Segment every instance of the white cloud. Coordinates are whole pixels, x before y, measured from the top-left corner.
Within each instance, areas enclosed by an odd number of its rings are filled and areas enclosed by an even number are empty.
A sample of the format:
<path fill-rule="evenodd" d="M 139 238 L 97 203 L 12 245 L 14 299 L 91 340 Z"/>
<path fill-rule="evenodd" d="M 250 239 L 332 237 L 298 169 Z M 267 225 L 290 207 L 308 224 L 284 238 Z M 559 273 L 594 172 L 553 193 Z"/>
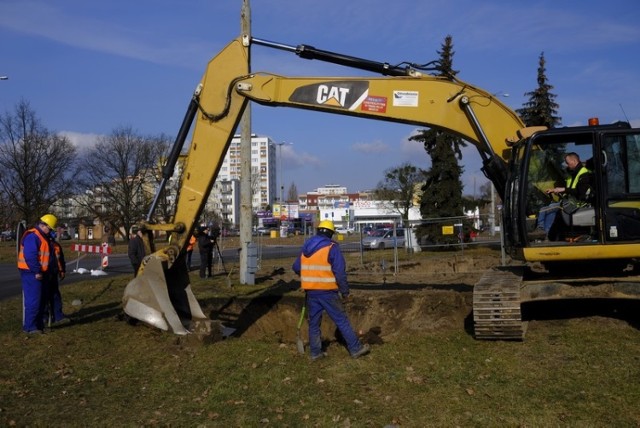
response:
<path fill-rule="evenodd" d="M 286 169 L 295 169 L 312 167 L 316 168 L 326 166 L 326 162 L 318 157 L 305 152 L 300 153 L 295 151 L 293 147 L 283 146 L 282 156 L 283 168 Z"/>
<path fill-rule="evenodd" d="M 69 140 L 76 148 L 80 150 L 92 148 L 94 147 L 98 140 L 102 135 L 98 134 L 88 133 L 82 133 L 71 131 L 59 131 L 58 134 L 69 139 Z"/>
<path fill-rule="evenodd" d="M 164 38 L 153 25 L 144 27 L 140 26 L 125 26 L 99 16 L 95 18 L 73 14 L 47 2 L 22 0 L 1 5 L 0 26 L 14 31 L 55 41 L 59 43 L 83 49 L 162 64 L 191 65 L 195 58 L 206 57 L 211 51 L 210 45 L 191 39 Z"/>
<path fill-rule="evenodd" d="M 418 141 L 413 141 L 409 139 L 418 133 L 419 129 L 416 128 L 400 142 L 400 151 L 402 155 L 414 164 L 419 163 L 413 161 L 420 158 L 421 162 L 428 162 L 430 166 L 430 159 L 425 151 L 422 143 Z M 424 165 L 420 167 L 425 168 Z"/>

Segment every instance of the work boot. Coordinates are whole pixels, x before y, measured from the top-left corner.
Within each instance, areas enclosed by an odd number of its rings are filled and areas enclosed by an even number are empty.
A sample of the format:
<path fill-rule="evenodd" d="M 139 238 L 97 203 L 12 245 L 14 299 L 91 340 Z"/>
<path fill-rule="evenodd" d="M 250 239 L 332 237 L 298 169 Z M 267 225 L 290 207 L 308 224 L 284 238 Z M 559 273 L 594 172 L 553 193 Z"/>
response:
<path fill-rule="evenodd" d="M 67 325 L 72 323 L 72 321 L 70 318 L 66 317 L 64 317 L 57 321 L 55 321 L 50 325 L 55 327 Z"/>
<path fill-rule="evenodd" d="M 544 230 L 545 229 L 538 228 L 532 232 L 528 233 L 529 239 L 536 240 L 542 240 L 546 238 L 547 234 Z"/>
<path fill-rule="evenodd" d="M 352 358 L 356 359 L 370 353 L 370 348 L 368 344 L 364 344 L 360 349 L 360 350 L 352 354 Z"/>
<path fill-rule="evenodd" d="M 320 354 L 313 356 L 312 354 L 311 359 L 311 361 L 316 361 L 324 358 L 328 356 L 329 355 L 325 352 L 321 352 Z"/>

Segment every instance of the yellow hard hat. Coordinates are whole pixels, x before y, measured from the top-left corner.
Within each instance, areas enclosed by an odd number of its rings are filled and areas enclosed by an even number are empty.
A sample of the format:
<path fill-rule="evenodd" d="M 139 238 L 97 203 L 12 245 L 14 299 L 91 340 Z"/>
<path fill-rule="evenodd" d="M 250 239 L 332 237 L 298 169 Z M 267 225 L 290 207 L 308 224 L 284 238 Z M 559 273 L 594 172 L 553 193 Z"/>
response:
<path fill-rule="evenodd" d="M 331 230 L 329 231 L 335 232 L 335 227 L 333 221 L 328 220 L 324 220 L 319 223 L 318 228 L 319 229 L 323 228 L 326 229 Z"/>
<path fill-rule="evenodd" d="M 40 221 L 47 225 L 50 229 L 55 229 L 57 224 L 57 217 L 52 214 L 44 214 L 40 219 Z"/>

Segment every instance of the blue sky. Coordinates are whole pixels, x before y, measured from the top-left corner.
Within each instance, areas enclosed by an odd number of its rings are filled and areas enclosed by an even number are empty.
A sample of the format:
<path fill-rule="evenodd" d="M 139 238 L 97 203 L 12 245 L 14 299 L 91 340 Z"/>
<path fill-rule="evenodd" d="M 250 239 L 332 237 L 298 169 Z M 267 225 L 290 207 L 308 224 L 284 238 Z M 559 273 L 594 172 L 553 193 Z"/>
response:
<path fill-rule="evenodd" d="M 602 124 L 625 119 L 640 127 L 640 3 L 636 0 L 583 1 L 429 0 L 350 0 L 281 0 L 275 1 L 255 0 L 251 3 L 253 36 L 294 46 L 302 44 L 381 62 L 398 63 L 404 61 L 423 63 L 435 59 L 446 35 L 452 35 L 454 44 L 454 68 L 460 71 L 458 77 L 491 92 L 510 94 L 502 100 L 513 109 L 521 108 L 525 92 L 535 89 L 539 54 L 544 51 L 548 78 L 554 88 L 564 125 L 586 124 L 588 117 L 599 117 Z M 121 0 L 99 1 L 73 0 L 0 0 L 0 76 L 10 77 L 0 82 L 0 113 L 11 112 L 20 100 L 27 100 L 48 129 L 68 135 L 75 144 L 86 146 L 119 126 L 130 126 L 144 135 L 176 134 L 193 90 L 198 83 L 208 60 L 240 33 L 240 0 Z M 290 144 L 282 146 L 282 172 L 286 188 L 294 181 L 300 194 L 326 184 L 342 184 L 352 192 L 374 188 L 386 169 L 407 161 L 426 169 L 430 162 L 419 144 L 407 141 L 415 127 L 285 108 L 253 107 L 253 132 Z M 252 70 L 290 75 L 341 76 L 360 73 L 337 65 L 299 59 L 293 54 L 257 46 L 252 49 Z M 479 158 L 472 145 L 463 152 L 465 194 L 473 194 L 486 180 L 479 170 Z"/>

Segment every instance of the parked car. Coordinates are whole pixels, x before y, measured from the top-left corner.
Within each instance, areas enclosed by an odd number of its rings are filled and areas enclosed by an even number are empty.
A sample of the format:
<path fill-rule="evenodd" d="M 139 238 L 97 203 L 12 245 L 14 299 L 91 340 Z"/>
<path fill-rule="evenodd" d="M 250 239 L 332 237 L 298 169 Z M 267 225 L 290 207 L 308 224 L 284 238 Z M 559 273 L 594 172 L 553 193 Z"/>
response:
<path fill-rule="evenodd" d="M 405 229 L 396 229 L 396 234 L 395 238 L 393 229 L 378 229 L 371 232 L 372 233 L 362 239 L 362 245 L 363 249 L 381 249 L 397 247 L 403 247 L 405 243 Z"/>
<path fill-rule="evenodd" d="M 226 237 L 240 236 L 239 235 L 239 230 L 234 228 L 223 228 L 221 232 L 221 236 Z"/>
<path fill-rule="evenodd" d="M 353 232 L 354 234 L 354 229 L 352 228 L 340 226 L 337 226 L 335 232 L 342 235 L 351 235 Z"/>
<path fill-rule="evenodd" d="M 11 231 L 4 231 L 0 233 L 0 241 L 12 241 L 14 238 L 14 233 Z"/>
<path fill-rule="evenodd" d="M 257 235 L 262 235 L 262 236 L 266 235 L 270 235 L 272 230 L 279 230 L 276 228 L 258 227 L 254 232 L 254 236 Z"/>

